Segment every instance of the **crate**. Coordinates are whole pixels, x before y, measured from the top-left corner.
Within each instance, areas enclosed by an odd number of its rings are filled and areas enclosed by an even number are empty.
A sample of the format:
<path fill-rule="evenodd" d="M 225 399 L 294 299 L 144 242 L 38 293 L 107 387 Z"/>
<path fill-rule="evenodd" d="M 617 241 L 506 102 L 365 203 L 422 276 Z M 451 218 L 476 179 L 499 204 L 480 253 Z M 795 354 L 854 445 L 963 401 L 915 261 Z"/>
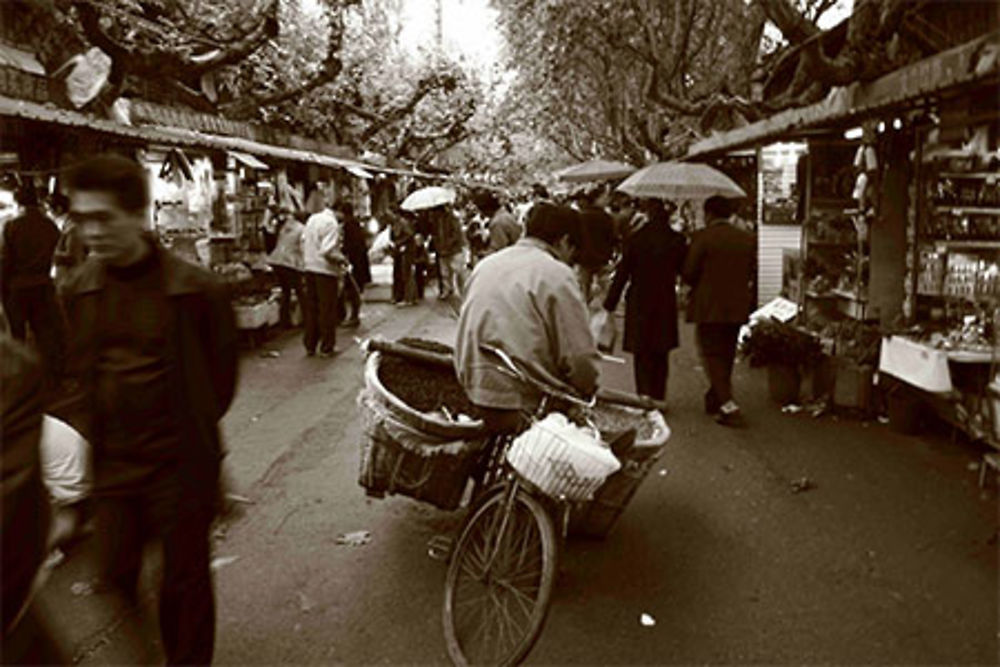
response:
<path fill-rule="evenodd" d="M 663 446 L 650 450 L 646 447 L 639 451 L 644 457 L 640 459 L 626 457 L 620 470 L 610 476 L 598 490 L 591 501 L 574 506 L 571 513 L 569 528 L 569 534 L 573 536 L 602 539 L 606 537 L 662 453 Z"/>
<path fill-rule="evenodd" d="M 866 365 L 859 365 L 849 360 L 838 357 L 834 359 L 836 364 L 836 377 L 834 385 L 833 402 L 836 406 L 870 411 L 872 403 L 873 367 Z"/>
<path fill-rule="evenodd" d="M 650 438 L 638 441 L 623 457 L 621 469 L 610 476 L 595 493 L 591 501 L 574 505 L 571 512 L 568 531 L 571 536 L 602 539 L 607 536 L 643 481 L 659 459 L 670 436 L 670 430 L 661 414 L 657 412 L 645 413 L 615 406 L 610 408 L 621 413 L 631 412 L 636 418 L 650 420 L 654 423 L 653 434 Z"/>

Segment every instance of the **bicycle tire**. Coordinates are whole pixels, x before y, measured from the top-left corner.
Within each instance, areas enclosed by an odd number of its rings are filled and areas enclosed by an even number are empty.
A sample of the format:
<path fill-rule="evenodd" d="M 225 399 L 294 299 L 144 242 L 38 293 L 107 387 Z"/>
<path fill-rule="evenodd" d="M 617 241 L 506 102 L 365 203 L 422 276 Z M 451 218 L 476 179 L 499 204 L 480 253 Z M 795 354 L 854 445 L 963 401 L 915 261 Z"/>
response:
<path fill-rule="evenodd" d="M 556 572 L 558 552 L 555 528 L 552 518 L 540 502 L 520 487 L 514 491 L 510 512 L 489 571 L 484 571 L 490 545 L 495 543 L 497 529 L 501 527 L 508 490 L 502 488 L 482 500 L 464 524 L 451 556 L 446 577 L 443 616 L 444 633 L 449 657 L 455 665 L 485 664 L 515 665 L 526 657 L 540 636 L 547 616 Z M 469 632 L 468 625 L 477 612 L 481 613 L 484 644 L 490 644 L 490 632 L 494 633 L 495 645 L 483 654 L 475 640 L 480 637 L 480 626 Z M 525 560 L 525 552 L 537 550 L 537 573 L 535 559 Z M 510 614 L 523 618 L 523 626 L 515 626 Z M 519 558 L 515 552 L 519 545 L 522 550 Z M 477 588 L 487 591 L 476 596 Z M 470 586 L 473 595 L 465 597 Z M 512 607 L 507 605 L 508 600 L 517 603 Z M 494 621 L 495 628 L 485 627 Z M 505 633 L 510 635 L 509 641 L 505 641 Z"/>

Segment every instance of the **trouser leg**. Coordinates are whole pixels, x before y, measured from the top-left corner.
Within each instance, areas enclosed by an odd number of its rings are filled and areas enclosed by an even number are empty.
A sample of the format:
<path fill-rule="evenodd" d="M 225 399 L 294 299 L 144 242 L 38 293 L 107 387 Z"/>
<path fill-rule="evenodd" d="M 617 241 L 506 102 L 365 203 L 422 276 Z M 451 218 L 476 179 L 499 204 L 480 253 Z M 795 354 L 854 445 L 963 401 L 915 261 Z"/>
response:
<path fill-rule="evenodd" d="M 362 299 L 360 289 L 357 282 L 352 275 L 348 274 L 345 277 L 345 282 L 344 289 L 348 296 L 347 301 L 350 308 L 350 314 L 349 319 L 356 322 L 359 318 Z"/>
<path fill-rule="evenodd" d="M 739 329 L 739 325 L 723 324 L 699 324 L 696 328 L 704 368 L 711 387 L 711 398 L 706 397 L 706 408 L 710 402 L 716 407 L 723 405 L 732 399 L 731 375 L 735 358 L 737 337 Z"/>
<path fill-rule="evenodd" d="M 634 376 L 637 394 L 648 396 L 656 400 L 665 400 L 669 368 L 669 352 L 659 352 L 640 350 L 635 353 L 633 361 Z"/>
<path fill-rule="evenodd" d="M 12 290 L 4 296 L 3 304 L 11 334 L 15 339 L 23 341 L 26 339 L 26 335 L 27 317 L 23 300 L 20 295 L 20 290 Z"/>
<path fill-rule="evenodd" d="M 99 569 L 103 582 L 125 597 L 132 604 L 138 603 L 137 590 L 142 562 L 143 537 L 141 523 L 141 503 L 131 498 L 97 498 L 94 504 Z"/>
<path fill-rule="evenodd" d="M 304 331 L 303 342 L 307 352 L 315 352 L 319 337 L 319 301 L 317 281 L 317 274 L 310 272 L 304 272 L 304 279 L 305 286 L 303 307 Z"/>
<path fill-rule="evenodd" d="M 168 665 L 206 665 L 212 662 L 215 628 L 215 603 L 210 568 L 210 515 L 201 515 L 175 520 L 163 534 L 163 576 L 159 609 L 161 634 Z"/>
<path fill-rule="evenodd" d="M 338 279 L 334 276 L 316 274 L 316 279 L 318 288 L 319 330 L 319 344 L 321 352 L 334 352 L 336 340 Z"/>
<path fill-rule="evenodd" d="M 293 272 L 289 269 L 281 266 L 272 266 L 273 270 L 281 291 L 280 304 L 280 325 L 287 328 L 291 323 L 291 297 L 292 287 L 290 274 Z"/>
<path fill-rule="evenodd" d="M 406 283 L 403 262 L 403 254 L 400 250 L 395 250 L 392 255 L 393 261 L 393 283 L 392 287 L 393 301 L 397 303 L 405 300 L 405 289 Z"/>

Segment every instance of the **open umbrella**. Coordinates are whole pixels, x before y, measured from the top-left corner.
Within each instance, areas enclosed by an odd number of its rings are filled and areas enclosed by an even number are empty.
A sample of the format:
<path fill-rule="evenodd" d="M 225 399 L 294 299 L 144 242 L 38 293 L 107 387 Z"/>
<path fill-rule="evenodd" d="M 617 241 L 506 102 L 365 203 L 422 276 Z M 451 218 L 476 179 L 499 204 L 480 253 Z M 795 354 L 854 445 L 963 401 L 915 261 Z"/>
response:
<path fill-rule="evenodd" d="M 672 161 L 654 164 L 640 169 L 622 182 L 616 189 L 634 197 L 656 198 L 673 200 L 706 199 L 712 196 L 720 196 L 728 198 L 739 198 L 746 197 L 746 193 L 731 179 L 723 173 L 707 165 Z"/>
<path fill-rule="evenodd" d="M 401 205 L 402 209 L 408 211 L 414 211 L 432 208 L 446 204 L 453 203 L 456 199 L 456 192 L 449 188 L 434 186 L 428 186 L 414 191 L 408 195 Z"/>
<path fill-rule="evenodd" d="M 621 162 L 595 159 L 565 168 L 556 172 L 555 175 L 558 180 L 569 182 L 578 183 L 611 180 L 623 178 L 636 171 L 637 167 Z"/>

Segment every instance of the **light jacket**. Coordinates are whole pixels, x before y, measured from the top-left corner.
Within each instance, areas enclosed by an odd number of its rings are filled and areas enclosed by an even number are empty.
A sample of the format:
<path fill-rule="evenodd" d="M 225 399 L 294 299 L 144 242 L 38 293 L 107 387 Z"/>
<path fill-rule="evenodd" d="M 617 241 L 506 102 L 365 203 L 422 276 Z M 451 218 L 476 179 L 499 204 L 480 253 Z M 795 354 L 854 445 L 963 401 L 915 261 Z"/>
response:
<path fill-rule="evenodd" d="M 488 224 L 489 242 L 489 252 L 495 252 L 515 244 L 521 236 L 521 227 L 511 213 L 506 208 L 500 207 L 494 214 Z"/>
<path fill-rule="evenodd" d="M 303 269 L 303 258 L 302 237 L 305 226 L 293 217 L 289 217 L 279 231 L 275 247 L 268 256 L 267 260 L 269 264 L 293 269 L 300 271 Z"/>
<path fill-rule="evenodd" d="M 305 271 L 339 277 L 343 275 L 346 263 L 346 259 L 340 249 L 341 241 L 341 234 L 340 225 L 334 213 L 327 208 L 314 214 L 308 218 L 302 236 L 303 262 Z"/>
<path fill-rule="evenodd" d="M 538 239 L 525 237 L 512 246 L 487 257 L 476 266 L 467 285 L 467 295 L 460 313 L 455 351 L 455 368 L 460 381 L 473 404 L 490 408 L 534 410 L 540 397 L 536 391 L 498 370 L 496 359 L 481 350 L 481 343 L 495 346 L 529 365 L 533 377 L 542 382 L 586 396 L 591 395 L 597 387 L 599 354 L 589 327 L 587 309 L 573 270 L 555 257 L 550 247 Z"/>

